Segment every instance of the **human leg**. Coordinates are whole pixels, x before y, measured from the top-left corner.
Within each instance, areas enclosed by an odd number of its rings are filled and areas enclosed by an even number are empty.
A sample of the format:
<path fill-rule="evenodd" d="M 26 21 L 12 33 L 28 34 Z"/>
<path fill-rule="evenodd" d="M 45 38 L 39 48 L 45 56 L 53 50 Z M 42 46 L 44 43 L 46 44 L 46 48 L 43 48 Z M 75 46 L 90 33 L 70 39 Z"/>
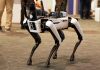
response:
<path fill-rule="evenodd" d="M 1 22 L 2 17 L 5 6 L 5 1 L 7 0 L 1 0 L 0 3 L 0 31 L 2 31 Z"/>
<path fill-rule="evenodd" d="M 25 12 L 24 8 L 25 4 L 24 6 L 25 3 L 23 1 L 25 0 L 21 0 L 21 20 L 20 18 L 21 29 L 24 29 L 25 28 L 23 24 L 24 19 L 25 15 L 25 13 L 24 10 Z"/>
<path fill-rule="evenodd" d="M 80 18 L 83 19 L 84 18 L 85 10 L 85 4 L 86 0 L 80 0 Z"/>
<path fill-rule="evenodd" d="M 13 6 L 13 0 L 6 0 L 6 6 L 7 18 L 6 22 L 5 29 L 10 30 L 12 25 L 12 18 L 13 12 L 12 14 Z"/>
<path fill-rule="evenodd" d="M 87 19 L 90 18 L 91 8 L 91 0 L 86 0 L 86 15 L 85 16 Z"/>

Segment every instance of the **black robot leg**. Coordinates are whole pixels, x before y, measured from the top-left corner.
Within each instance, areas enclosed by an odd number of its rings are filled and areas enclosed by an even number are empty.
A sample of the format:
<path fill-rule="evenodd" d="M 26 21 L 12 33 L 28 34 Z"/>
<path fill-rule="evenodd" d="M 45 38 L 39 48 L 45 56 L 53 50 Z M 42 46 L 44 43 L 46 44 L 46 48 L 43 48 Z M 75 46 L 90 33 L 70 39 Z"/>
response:
<path fill-rule="evenodd" d="M 78 41 L 75 45 L 74 49 L 70 57 L 70 61 L 74 61 L 75 57 L 75 53 L 77 49 L 81 42 L 82 42 L 83 38 L 81 34 L 78 30 L 75 25 L 71 23 L 71 24 L 70 28 L 71 26 L 75 31 L 76 32 L 78 37 Z"/>
<path fill-rule="evenodd" d="M 65 39 L 65 36 L 62 30 L 57 30 L 60 36 L 62 41 Z"/>
<path fill-rule="evenodd" d="M 65 36 L 62 30 L 57 30 L 60 36 L 62 41 L 65 39 Z M 58 48 L 53 55 L 53 59 L 57 59 L 57 54 Z"/>
<path fill-rule="evenodd" d="M 53 37 L 54 41 L 55 39 L 55 44 L 52 49 L 47 60 L 46 66 L 49 67 L 50 65 L 50 60 L 53 54 L 55 54 L 55 51 L 56 53 L 59 47 L 60 46 L 59 41 L 51 30 L 50 28 L 49 31 Z M 57 57 L 57 52 L 56 55 Z"/>
<path fill-rule="evenodd" d="M 28 60 L 27 63 L 27 65 L 32 65 L 32 57 L 35 51 L 38 47 L 41 42 L 41 39 L 38 33 L 31 33 L 32 36 L 35 40 L 35 44 L 32 49 Z"/>
<path fill-rule="evenodd" d="M 21 3 L 21 19 L 20 19 L 21 29 L 25 29 L 24 25 L 23 25 L 24 17 L 25 17 L 25 7 L 24 7 L 25 5 L 23 3 Z M 22 1 L 21 1 L 22 2 Z"/>
<path fill-rule="evenodd" d="M 32 49 L 28 60 L 27 63 L 27 65 L 32 65 L 32 57 L 35 51 L 41 42 L 41 39 L 38 33 L 36 33 L 30 32 L 28 26 L 25 26 L 25 27 L 34 39 L 35 40 L 35 44 Z"/>

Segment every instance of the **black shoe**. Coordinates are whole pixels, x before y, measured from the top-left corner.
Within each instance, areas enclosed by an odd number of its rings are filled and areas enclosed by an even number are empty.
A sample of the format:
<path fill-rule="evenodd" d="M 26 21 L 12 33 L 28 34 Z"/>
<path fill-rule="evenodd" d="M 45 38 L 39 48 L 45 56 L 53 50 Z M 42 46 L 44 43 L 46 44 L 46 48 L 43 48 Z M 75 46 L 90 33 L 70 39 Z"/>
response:
<path fill-rule="evenodd" d="M 88 19 L 94 19 L 92 17 L 88 17 Z"/>
<path fill-rule="evenodd" d="M 9 29 L 5 29 L 5 32 L 11 32 L 11 31 L 10 27 Z"/>
<path fill-rule="evenodd" d="M 86 16 L 85 18 L 88 19 L 94 19 L 90 16 Z"/>
<path fill-rule="evenodd" d="M 21 26 L 21 29 L 25 29 L 25 27 L 23 26 Z"/>
<path fill-rule="evenodd" d="M 85 20 L 86 18 L 85 17 L 81 17 L 81 19 Z"/>
<path fill-rule="evenodd" d="M 0 28 L 0 32 L 2 32 L 3 31 L 1 25 Z"/>

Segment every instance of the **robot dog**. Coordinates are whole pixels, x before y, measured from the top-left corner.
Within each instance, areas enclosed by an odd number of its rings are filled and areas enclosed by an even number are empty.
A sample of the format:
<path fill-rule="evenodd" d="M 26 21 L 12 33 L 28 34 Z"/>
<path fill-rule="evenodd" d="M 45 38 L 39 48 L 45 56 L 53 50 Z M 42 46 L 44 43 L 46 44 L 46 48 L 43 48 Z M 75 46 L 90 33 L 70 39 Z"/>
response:
<path fill-rule="evenodd" d="M 46 62 L 47 67 L 50 66 L 50 60 L 52 56 L 55 60 L 57 57 L 57 51 L 61 43 L 65 38 L 64 33 L 61 31 L 64 29 L 68 29 L 70 27 L 74 29 L 77 34 L 78 38 L 78 42 L 76 43 L 73 51 L 70 57 L 70 61 L 74 61 L 75 57 L 75 53 L 78 47 L 82 41 L 83 39 L 83 32 L 77 19 L 76 19 L 72 17 L 68 17 L 54 18 L 47 17 L 39 18 L 37 17 L 35 5 L 34 1 L 30 0 L 28 0 L 25 5 L 25 12 L 26 18 L 23 23 L 28 32 L 29 32 L 34 39 L 35 40 L 35 44 L 32 49 L 31 53 L 27 62 L 28 65 L 32 65 L 32 57 L 35 51 L 40 44 L 41 42 L 41 38 L 38 33 L 42 32 L 43 34 L 45 31 L 49 31 L 51 34 L 55 42 L 55 44 L 52 49 L 47 60 L 47 64 Z"/>

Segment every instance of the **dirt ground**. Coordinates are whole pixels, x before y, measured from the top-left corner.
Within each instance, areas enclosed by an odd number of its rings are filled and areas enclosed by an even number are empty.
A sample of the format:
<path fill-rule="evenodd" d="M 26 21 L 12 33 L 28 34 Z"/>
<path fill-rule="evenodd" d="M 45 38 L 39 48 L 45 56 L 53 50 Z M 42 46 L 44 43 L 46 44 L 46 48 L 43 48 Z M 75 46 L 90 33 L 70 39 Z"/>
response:
<path fill-rule="evenodd" d="M 56 60 L 51 59 L 51 64 L 50 68 L 46 68 L 45 65 L 46 61 L 50 51 L 54 44 L 54 39 L 53 41 L 52 37 L 49 32 L 44 33 L 40 33 L 40 35 L 42 38 L 42 42 L 38 49 L 36 51 L 32 59 L 33 59 L 33 65 L 31 66 L 27 66 L 26 63 L 29 56 L 31 50 L 34 44 L 34 40 L 26 30 L 21 30 L 20 28 L 20 24 L 13 24 L 12 28 L 12 32 L 8 33 L 2 32 L 0 32 L 0 70 L 100 70 L 100 23 L 98 23 L 93 20 L 79 20 L 80 22 L 81 27 L 83 28 L 84 34 L 84 39 L 80 46 L 79 47 L 77 51 L 75 57 L 76 55 L 75 61 L 73 63 L 69 62 L 69 59 L 75 44 L 77 42 L 77 38 L 76 34 L 73 29 L 69 28 L 68 30 L 63 30 L 66 38 L 65 39 L 63 43 L 61 45 L 58 51 L 58 59 Z"/>

